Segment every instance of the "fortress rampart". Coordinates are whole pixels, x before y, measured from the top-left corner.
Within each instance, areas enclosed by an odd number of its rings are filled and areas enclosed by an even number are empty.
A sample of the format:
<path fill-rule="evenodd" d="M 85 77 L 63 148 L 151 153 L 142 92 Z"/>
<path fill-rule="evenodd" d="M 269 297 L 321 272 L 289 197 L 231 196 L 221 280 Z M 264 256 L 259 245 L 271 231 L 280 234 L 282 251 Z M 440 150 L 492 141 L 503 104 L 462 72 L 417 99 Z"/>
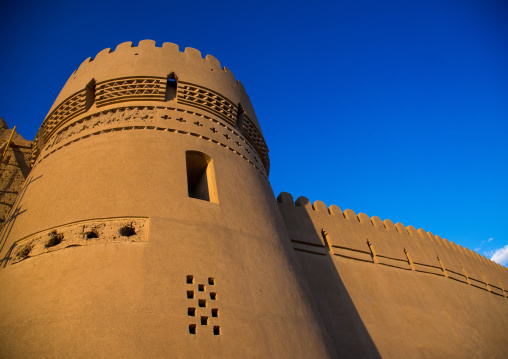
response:
<path fill-rule="evenodd" d="M 312 204 L 306 197 L 299 197 L 295 202 L 289 193 L 281 193 L 278 198 L 279 206 L 285 220 L 295 250 L 321 255 L 332 255 L 359 261 L 388 266 L 393 268 L 435 275 L 450 279 L 489 292 L 494 295 L 507 298 L 508 280 L 508 269 L 477 253 L 424 230 L 421 228 L 417 230 L 411 225 L 406 227 L 401 223 L 394 224 L 388 219 L 381 221 L 376 215 L 370 218 L 364 213 L 356 214 L 348 208 L 343 213 L 337 205 L 331 205 L 328 209 L 322 201 L 317 201 Z"/>
<path fill-rule="evenodd" d="M 508 300 L 508 269 L 477 253 L 424 230 L 386 220 L 382 221 L 376 216 L 370 218 L 364 213 L 355 214 L 350 208 L 343 211 L 336 205 L 327 206 L 321 201 L 310 202 L 306 197 L 300 197 L 294 202 L 292 195 L 282 192 L 277 199 L 294 250 L 304 270 L 305 276 L 319 307 L 335 347 L 342 356 L 365 356 L 364 344 L 354 338 L 362 335 L 364 329 L 357 324 L 359 315 L 382 357 L 421 357 L 428 351 L 434 358 L 449 355 L 456 357 L 480 357 L 487 356 L 502 357 L 508 351 L 502 330 L 507 326 Z M 383 320 L 391 323 L 380 331 L 377 323 Z M 436 326 L 445 329 L 438 336 Z M 415 321 L 422 327 L 416 328 Z M 455 320 L 452 325 L 448 318 Z M 345 332 L 354 333 L 349 337 Z M 396 337 L 397 341 L 387 340 Z M 428 325 L 428 332 L 423 330 Z"/>
<path fill-rule="evenodd" d="M 474 252 L 424 230 L 330 206 L 282 192 L 276 200 L 268 180 L 269 166 L 268 150 L 252 105 L 241 83 L 213 57 L 188 47 L 182 52 L 171 42 L 158 47 L 147 39 L 135 47 L 128 41 L 84 61 L 68 80 L 40 127 L 33 143 L 15 135 L 1 174 L 3 223 L 0 232 L 0 357 L 67 357 L 308 358 L 508 358 L 508 270 Z M 4 140 L 13 132 L 1 124 L 0 137 Z"/>

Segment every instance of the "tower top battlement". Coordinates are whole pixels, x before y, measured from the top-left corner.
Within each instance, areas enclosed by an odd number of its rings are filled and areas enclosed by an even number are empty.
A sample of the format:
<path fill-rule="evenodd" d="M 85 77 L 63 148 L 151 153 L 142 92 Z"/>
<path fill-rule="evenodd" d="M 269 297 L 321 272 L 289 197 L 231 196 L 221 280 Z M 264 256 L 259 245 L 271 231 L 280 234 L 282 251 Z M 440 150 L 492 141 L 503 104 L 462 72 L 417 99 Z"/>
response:
<path fill-rule="evenodd" d="M 258 154 L 268 173 L 269 169 L 268 150 L 252 105 L 243 85 L 235 79 L 231 71 L 222 65 L 215 57 L 208 55 L 204 58 L 198 50 L 188 47 L 182 52 L 176 44 L 166 43 L 158 48 L 153 40 L 141 40 L 136 48 L 131 42 L 122 43 L 113 51 L 109 48 L 100 51 L 94 59 L 87 58 L 69 78 L 50 110 L 36 136 L 32 158 L 32 164 L 50 139 L 69 124 L 99 111 L 114 107 L 137 104 L 148 106 L 177 106 L 182 111 L 197 111 L 206 113 L 230 128 L 236 128 Z"/>
<path fill-rule="evenodd" d="M 136 48 L 131 42 L 125 42 L 118 45 L 114 51 L 110 48 L 103 49 L 94 58 L 88 57 L 69 78 L 60 93 L 48 114 L 52 112 L 60 103 L 73 94 L 83 89 L 92 79 L 97 83 L 112 79 L 136 76 L 150 76 L 162 78 L 166 78 L 173 73 L 179 80 L 190 83 L 197 84 L 220 94 L 236 105 L 241 104 L 245 112 L 259 130 L 258 121 L 249 98 L 241 82 L 236 80 L 232 72 L 226 66 L 222 67 L 219 61 L 212 55 L 207 55 L 203 58 L 201 52 L 188 46 L 184 51 L 180 51 L 177 44 L 166 42 L 161 47 L 157 47 L 154 40 L 141 40 Z"/>

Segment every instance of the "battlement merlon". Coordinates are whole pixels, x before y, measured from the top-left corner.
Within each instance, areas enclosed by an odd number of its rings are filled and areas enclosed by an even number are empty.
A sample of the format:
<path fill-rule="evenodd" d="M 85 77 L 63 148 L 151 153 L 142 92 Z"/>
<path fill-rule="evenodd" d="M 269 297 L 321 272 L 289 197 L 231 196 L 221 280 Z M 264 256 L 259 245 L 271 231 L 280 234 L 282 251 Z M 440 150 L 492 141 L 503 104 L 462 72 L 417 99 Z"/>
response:
<path fill-rule="evenodd" d="M 154 40 L 141 40 L 136 48 L 131 42 L 125 42 L 118 45 L 114 51 L 109 48 L 102 50 L 93 58 L 87 58 L 69 78 L 50 110 L 48 115 L 62 102 L 73 94 L 85 88 L 92 79 L 97 83 L 118 78 L 138 76 L 145 77 L 150 76 L 154 77 L 165 78 L 173 72 L 180 81 L 196 84 L 219 93 L 237 106 L 241 104 L 246 114 L 255 126 L 260 130 L 259 124 L 252 105 L 243 85 L 236 80 L 232 72 L 226 67 L 222 67 L 219 61 L 210 54 L 203 58 L 200 51 L 193 48 L 187 47 L 183 52 L 179 50 L 179 45 L 167 42 L 163 43 L 161 47 L 157 47 Z"/>

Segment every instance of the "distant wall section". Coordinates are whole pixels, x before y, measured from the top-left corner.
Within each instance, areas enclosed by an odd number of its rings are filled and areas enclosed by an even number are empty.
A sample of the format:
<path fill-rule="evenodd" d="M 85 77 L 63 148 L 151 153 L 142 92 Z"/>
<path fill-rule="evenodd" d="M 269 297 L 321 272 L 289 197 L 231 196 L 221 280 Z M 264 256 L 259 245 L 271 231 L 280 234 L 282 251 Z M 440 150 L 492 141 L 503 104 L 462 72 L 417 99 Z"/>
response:
<path fill-rule="evenodd" d="M 294 202 L 292 196 L 282 192 L 278 197 L 279 207 L 287 227 L 295 253 L 299 260 L 336 348 L 344 356 L 370 356 L 362 350 L 363 344 L 353 337 L 364 335 L 366 331 L 382 357 L 441 357 L 445 355 L 471 357 L 506 357 L 508 353 L 508 291 L 508 270 L 475 252 L 421 229 L 373 217 L 347 209 L 343 211 L 335 205 L 328 207 L 321 200 L 311 204 L 307 198 L 301 197 Z"/>
<path fill-rule="evenodd" d="M 0 165 L 0 227 L 4 224 L 10 212 L 27 176 L 30 171 L 30 163 L 32 148 L 32 141 L 27 141 L 15 131 L 11 141 L 7 150 L 6 155 L 3 161 Z M 3 120 L 0 129 L 0 156 L 4 150 L 8 140 L 12 132 L 12 129 L 8 129 Z"/>

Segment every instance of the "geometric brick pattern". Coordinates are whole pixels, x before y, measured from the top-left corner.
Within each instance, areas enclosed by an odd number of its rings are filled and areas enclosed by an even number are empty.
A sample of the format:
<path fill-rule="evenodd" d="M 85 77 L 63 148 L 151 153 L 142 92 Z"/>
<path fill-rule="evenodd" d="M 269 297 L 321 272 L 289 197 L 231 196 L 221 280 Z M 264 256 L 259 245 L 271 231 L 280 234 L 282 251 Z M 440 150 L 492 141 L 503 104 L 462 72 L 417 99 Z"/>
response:
<path fill-rule="evenodd" d="M 200 86 L 180 81 L 178 82 L 177 101 L 179 103 L 201 108 L 214 114 L 228 123 L 234 126 L 236 122 L 237 106 L 216 92 Z"/>
<path fill-rule="evenodd" d="M 96 84 L 95 93 L 95 106 L 101 107 L 111 104 L 129 101 L 165 101 L 165 93 L 168 79 L 160 77 L 124 77 L 100 82 Z M 235 127 L 239 107 L 218 93 L 206 88 L 182 81 L 177 81 L 177 103 L 198 108 L 208 112 L 229 124 Z M 72 119 L 86 112 L 86 90 L 84 89 L 68 97 L 47 116 L 37 133 L 32 151 L 31 165 L 33 166 L 37 157 L 45 144 L 60 126 Z M 269 164 L 268 149 L 263 136 L 247 115 L 245 115 L 242 132 L 258 154 L 265 168 L 269 173 Z"/>
<path fill-rule="evenodd" d="M 245 114 L 245 119 L 244 119 L 242 132 L 247 139 L 255 148 L 259 155 L 264 166 L 269 174 L 270 165 L 268 153 L 268 149 L 265 141 L 262 135 L 254 125 L 253 125 L 251 120 Z"/>
<path fill-rule="evenodd" d="M 129 77 L 127 78 L 121 78 L 98 83 L 96 86 L 96 105 L 99 107 L 113 103 L 126 101 L 149 100 L 164 101 L 166 88 L 166 78 L 146 77 Z"/>
<path fill-rule="evenodd" d="M 217 336 L 221 335 L 221 329 L 218 324 L 219 320 L 219 309 L 217 306 L 218 295 L 217 295 L 215 278 L 211 277 L 198 283 L 195 279 L 194 275 L 188 275 L 186 278 L 186 296 L 189 303 L 187 310 L 187 315 L 189 319 L 189 334 L 195 335 L 199 332 L 205 332 Z"/>

